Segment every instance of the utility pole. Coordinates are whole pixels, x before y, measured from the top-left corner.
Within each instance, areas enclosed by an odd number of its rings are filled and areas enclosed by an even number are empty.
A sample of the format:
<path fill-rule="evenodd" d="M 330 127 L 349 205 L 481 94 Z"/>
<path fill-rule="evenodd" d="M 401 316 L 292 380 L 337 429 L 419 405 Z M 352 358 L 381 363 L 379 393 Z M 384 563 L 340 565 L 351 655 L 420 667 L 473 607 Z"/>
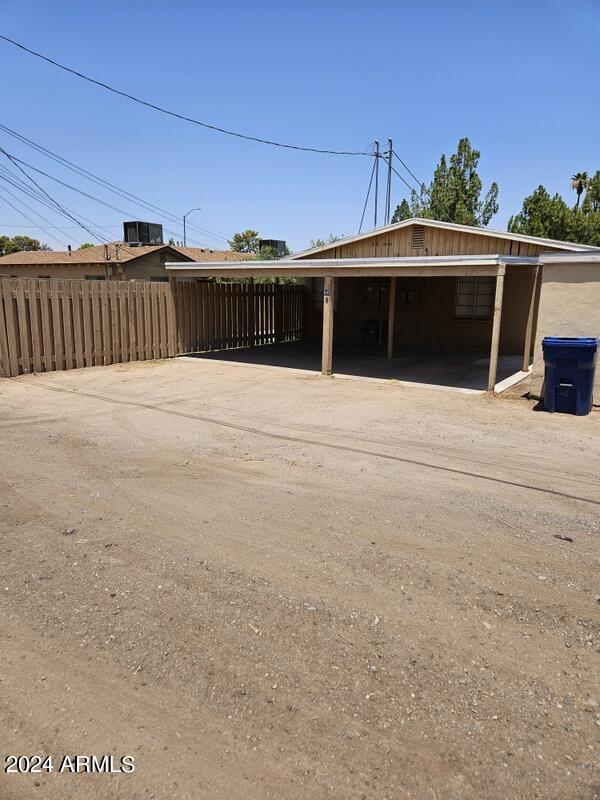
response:
<path fill-rule="evenodd" d="M 386 224 L 390 222 L 391 204 L 392 171 L 392 158 L 393 150 L 392 139 L 388 137 L 388 152 L 387 150 L 388 164 L 387 186 L 386 195 L 386 210 L 385 214 Z"/>
<path fill-rule="evenodd" d="M 378 182 L 379 164 L 380 152 L 379 141 L 375 140 L 375 183 L 375 190 L 374 213 L 374 228 L 377 228 L 378 210 Z"/>
<path fill-rule="evenodd" d="M 200 211 L 203 209 L 199 208 L 192 208 L 194 209 L 190 209 L 187 213 L 183 215 L 183 245 L 185 248 L 186 244 L 186 219 L 188 215 L 194 211 Z"/>

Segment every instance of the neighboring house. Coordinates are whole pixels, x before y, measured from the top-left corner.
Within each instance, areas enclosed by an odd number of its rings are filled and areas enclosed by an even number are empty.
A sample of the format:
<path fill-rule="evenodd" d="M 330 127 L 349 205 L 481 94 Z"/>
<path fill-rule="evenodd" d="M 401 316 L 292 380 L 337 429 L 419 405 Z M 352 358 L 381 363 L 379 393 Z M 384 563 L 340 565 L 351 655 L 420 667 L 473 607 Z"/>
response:
<path fill-rule="evenodd" d="M 389 359 L 410 352 L 438 351 L 441 358 L 473 364 L 473 353 L 485 357 L 488 390 L 496 385 L 499 356 L 512 356 L 510 363 L 527 372 L 531 366 L 541 292 L 546 334 L 553 333 L 552 311 L 561 301 L 556 299 L 546 312 L 545 286 L 541 276 L 549 259 L 560 272 L 561 286 L 553 289 L 555 297 L 573 298 L 561 319 L 559 333 L 575 328 L 589 336 L 600 335 L 600 261 L 590 261 L 576 270 L 571 264 L 571 255 L 583 258 L 595 249 L 588 246 L 487 229 L 414 218 L 307 250 L 274 262 L 167 264 L 168 273 L 178 277 L 293 276 L 310 284 L 310 294 L 306 303 L 304 339 L 322 342 L 322 373 L 332 374 L 333 342 L 348 345 L 371 344 L 385 345 Z M 586 291 L 596 297 L 594 311 L 585 299 Z M 581 285 L 583 271 L 587 282 Z"/>
<path fill-rule="evenodd" d="M 131 246 L 118 241 L 108 244 L 70 251 L 21 251 L 0 257 L 0 277 L 24 277 L 103 280 L 140 280 L 163 281 L 169 278 L 164 266 L 166 261 L 186 261 L 190 262 L 242 260 L 249 256 L 231 251 L 220 251 L 207 248 L 185 247 L 165 244 Z"/>

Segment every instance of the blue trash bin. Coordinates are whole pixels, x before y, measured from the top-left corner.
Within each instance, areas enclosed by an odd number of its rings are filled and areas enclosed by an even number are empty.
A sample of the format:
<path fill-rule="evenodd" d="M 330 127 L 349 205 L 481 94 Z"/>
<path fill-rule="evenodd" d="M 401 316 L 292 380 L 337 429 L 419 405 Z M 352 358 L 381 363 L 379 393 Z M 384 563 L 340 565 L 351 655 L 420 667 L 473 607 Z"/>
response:
<path fill-rule="evenodd" d="M 547 411 L 585 415 L 590 413 L 592 407 L 594 379 L 599 339 L 586 337 L 580 338 L 546 337 L 542 341 L 545 369 L 544 406 Z"/>

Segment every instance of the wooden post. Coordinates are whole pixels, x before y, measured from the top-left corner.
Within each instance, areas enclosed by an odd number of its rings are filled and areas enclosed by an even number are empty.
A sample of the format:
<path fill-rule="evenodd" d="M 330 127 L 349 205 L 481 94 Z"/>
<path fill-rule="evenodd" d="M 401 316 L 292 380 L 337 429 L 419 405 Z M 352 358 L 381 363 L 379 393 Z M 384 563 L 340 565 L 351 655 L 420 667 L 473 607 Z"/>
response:
<path fill-rule="evenodd" d="M 334 320 L 335 284 L 335 279 L 332 277 L 324 277 L 323 309 L 322 357 L 322 374 L 328 376 L 332 374 L 333 327 Z"/>
<path fill-rule="evenodd" d="M 535 312 L 539 287 L 540 267 L 536 265 L 535 269 L 529 306 L 526 330 L 525 335 L 522 370 L 527 372 L 530 366 L 531 348 L 534 331 L 533 330 L 534 326 Z"/>
<path fill-rule="evenodd" d="M 274 323 L 275 343 L 283 342 L 284 334 L 283 303 L 283 286 L 279 277 L 275 279 L 274 294 Z"/>
<path fill-rule="evenodd" d="M 394 276 L 390 277 L 389 300 L 388 325 L 387 356 L 388 359 L 392 359 L 394 350 L 394 337 L 395 317 L 396 295 L 396 288 L 397 278 Z"/>
<path fill-rule="evenodd" d="M 504 275 L 504 267 L 500 267 L 496 277 L 496 282 L 494 306 L 493 322 L 491 342 L 489 371 L 488 378 L 488 391 L 493 391 L 496 381 L 499 345 L 503 297 Z"/>
<path fill-rule="evenodd" d="M 254 279 L 252 276 L 248 285 L 248 320 L 249 342 L 250 348 L 255 346 L 256 329 L 255 306 L 255 284 Z"/>

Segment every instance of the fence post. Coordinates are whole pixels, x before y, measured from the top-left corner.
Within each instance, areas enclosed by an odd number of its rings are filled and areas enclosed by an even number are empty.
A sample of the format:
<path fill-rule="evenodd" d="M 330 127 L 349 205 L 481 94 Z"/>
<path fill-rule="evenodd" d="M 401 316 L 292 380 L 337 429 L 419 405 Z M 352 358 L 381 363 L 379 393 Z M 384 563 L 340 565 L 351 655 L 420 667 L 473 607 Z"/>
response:
<path fill-rule="evenodd" d="M 274 297 L 274 312 L 275 318 L 274 323 L 275 342 L 277 343 L 283 341 L 284 337 L 283 286 L 281 283 L 280 278 L 276 278 Z"/>
<path fill-rule="evenodd" d="M 180 344 L 178 334 L 179 327 L 178 322 L 178 313 L 176 293 L 177 287 L 177 278 L 169 276 L 169 291 L 167 301 L 167 306 L 169 338 L 169 346 L 168 351 L 170 356 L 176 356 L 180 354 Z"/>

